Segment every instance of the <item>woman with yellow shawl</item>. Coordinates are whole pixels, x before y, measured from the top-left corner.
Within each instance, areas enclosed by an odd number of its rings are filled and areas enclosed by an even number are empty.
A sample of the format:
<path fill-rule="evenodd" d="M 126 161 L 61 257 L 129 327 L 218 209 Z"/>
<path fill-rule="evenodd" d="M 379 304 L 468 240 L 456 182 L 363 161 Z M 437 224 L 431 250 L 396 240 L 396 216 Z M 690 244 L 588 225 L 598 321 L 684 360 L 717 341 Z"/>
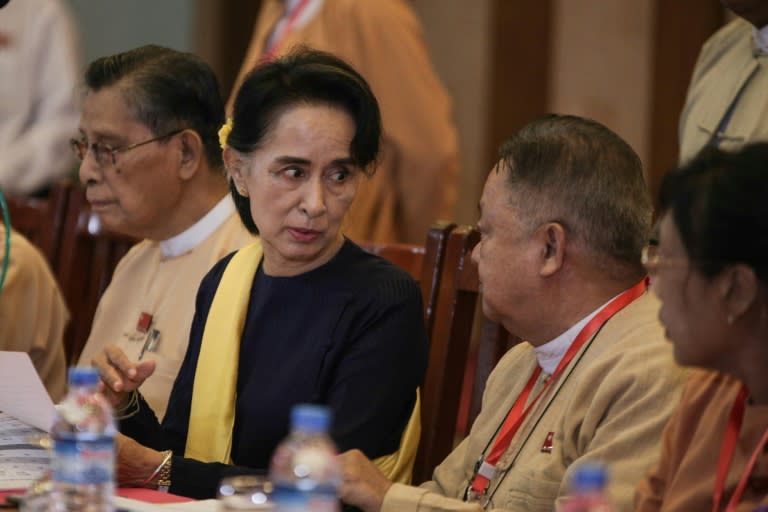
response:
<path fill-rule="evenodd" d="M 378 105 L 366 82 L 353 68 L 330 54 L 303 49 L 254 69 L 246 78 L 236 97 L 232 118 L 220 132 L 235 205 L 245 225 L 261 240 L 222 259 L 205 277 L 199 289 L 188 351 L 175 383 L 162 425 L 136 389 L 153 372 L 151 361 L 133 362 L 108 348 L 96 362 L 118 416 L 122 435 L 118 440 L 118 485 L 157 487 L 194 498 L 214 497 L 217 482 L 224 476 L 267 469 L 273 447 L 288 433 L 290 407 L 301 402 L 329 405 L 333 415 L 331 435 L 341 450 L 357 448 L 376 460 L 384 471 L 400 481 L 409 479 L 419 433 L 417 389 L 425 371 L 427 347 L 419 288 L 406 273 L 361 249 L 342 235 L 341 226 L 364 176 L 372 174 L 379 150 L 381 127 Z"/>

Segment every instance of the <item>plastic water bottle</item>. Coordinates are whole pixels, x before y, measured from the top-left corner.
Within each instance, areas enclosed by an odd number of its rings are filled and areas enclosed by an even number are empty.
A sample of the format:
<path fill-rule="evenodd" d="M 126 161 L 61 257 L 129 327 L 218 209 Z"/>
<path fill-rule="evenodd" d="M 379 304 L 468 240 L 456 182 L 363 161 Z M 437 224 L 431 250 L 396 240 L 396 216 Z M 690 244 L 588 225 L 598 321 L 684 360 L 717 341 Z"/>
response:
<path fill-rule="evenodd" d="M 112 499 L 114 488 L 114 470 L 115 460 L 114 439 L 116 430 L 111 408 L 108 402 L 98 391 L 99 376 L 94 368 L 70 368 L 68 394 L 57 407 L 57 413 L 51 432 L 53 451 L 51 463 L 52 483 L 51 508 L 56 512 L 82 511 L 91 512 L 106 512 L 113 510 Z"/>
<path fill-rule="evenodd" d="M 271 461 L 270 476 L 273 486 L 273 500 L 276 510 L 280 512 L 338 512 L 341 507 L 336 493 L 340 482 L 340 474 L 336 459 L 337 449 L 327 434 L 331 418 L 329 410 L 325 407 L 310 405 L 296 405 L 291 411 L 291 434 L 278 445 Z"/>
<path fill-rule="evenodd" d="M 563 505 L 558 508 L 558 512 L 615 512 L 616 508 L 607 493 L 606 487 L 608 479 L 607 469 L 603 464 L 588 462 L 579 465 L 574 471 L 570 484 L 570 494 Z"/>

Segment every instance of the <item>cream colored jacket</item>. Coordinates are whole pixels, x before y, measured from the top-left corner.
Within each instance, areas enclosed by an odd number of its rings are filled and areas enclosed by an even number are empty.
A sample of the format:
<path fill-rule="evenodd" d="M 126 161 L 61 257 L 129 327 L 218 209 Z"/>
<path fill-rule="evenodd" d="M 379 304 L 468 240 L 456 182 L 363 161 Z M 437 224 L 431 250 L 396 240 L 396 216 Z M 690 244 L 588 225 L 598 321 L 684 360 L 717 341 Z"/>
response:
<path fill-rule="evenodd" d="M 719 148 L 734 149 L 745 143 L 768 139 L 768 54 L 757 47 L 753 37 L 753 26 L 740 17 L 719 30 L 704 45 L 698 59 L 687 95 L 686 103 L 679 122 L 680 156 L 681 163 L 690 159 L 711 140 L 721 121 L 741 89 L 744 88 L 735 105 L 732 117 L 719 141 Z"/>
<path fill-rule="evenodd" d="M 253 237 L 243 226 L 237 213 L 233 211 L 219 227 L 198 244 L 181 254 L 165 258 L 159 242 L 144 240 L 135 245 L 118 263 L 110 283 L 99 301 L 89 337 L 80 357 L 80 365 L 89 365 L 94 356 L 103 350 L 107 344 L 117 344 L 131 360 L 138 360 L 147 337 L 137 330 L 137 322 L 143 311 L 152 315 L 152 327 L 161 332 L 154 350 L 143 354 L 143 360 L 153 359 L 157 365 L 155 371 L 141 386 L 142 395 L 160 420 L 164 417 L 172 387 L 186 353 L 192 321 L 195 311 L 195 299 L 200 282 L 214 264 L 228 254 L 253 241 Z"/>
<path fill-rule="evenodd" d="M 43 254 L 18 232 L 12 230 L 9 266 L 4 286 L 0 295 L 0 350 L 27 352 L 52 399 L 56 402 L 63 398 L 66 387 L 66 374 L 67 368 L 63 343 L 63 334 L 70 316 L 62 294 Z M 0 266 L 4 255 L 5 230 L 0 226 Z"/>
<path fill-rule="evenodd" d="M 516 511 L 552 511 L 568 490 L 568 481 L 575 465 L 584 460 L 600 460 L 608 464 L 611 477 L 610 492 L 620 510 L 631 510 L 634 488 L 658 458 L 662 431 L 678 401 L 683 372 L 674 363 L 671 346 L 665 339 L 663 330 L 657 319 L 658 301 L 647 292 L 614 316 L 579 354 L 554 385 L 540 400 L 521 427 L 498 466 L 508 468 L 507 472 L 491 481 L 492 502 L 488 509 Z M 476 463 L 537 365 L 537 360 L 530 344 L 521 344 L 510 350 L 502 359 L 489 377 L 481 411 L 468 436 L 434 471 L 433 480 L 418 488 L 394 484 L 386 495 L 382 512 L 435 511 L 480 511 L 480 505 L 466 503 L 461 500 Z M 550 453 L 541 450 L 550 431 L 554 435 Z"/>

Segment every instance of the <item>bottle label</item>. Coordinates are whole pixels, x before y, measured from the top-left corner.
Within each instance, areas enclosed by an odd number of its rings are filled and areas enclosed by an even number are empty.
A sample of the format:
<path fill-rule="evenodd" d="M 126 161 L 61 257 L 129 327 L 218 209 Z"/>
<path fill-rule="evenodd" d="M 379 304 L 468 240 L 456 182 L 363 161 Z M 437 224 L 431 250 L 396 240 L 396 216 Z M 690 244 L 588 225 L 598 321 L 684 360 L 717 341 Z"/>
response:
<path fill-rule="evenodd" d="M 114 438 L 102 435 L 85 437 L 81 434 L 77 436 L 55 437 L 53 444 L 53 457 L 51 463 L 52 476 L 54 481 L 75 484 L 104 484 L 113 482 L 114 470 Z"/>
<path fill-rule="evenodd" d="M 310 490 L 303 490 L 299 487 L 301 483 L 293 485 L 275 485 L 272 497 L 277 512 L 340 512 L 340 505 L 335 490 L 332 486 L 317 486 Z"/>

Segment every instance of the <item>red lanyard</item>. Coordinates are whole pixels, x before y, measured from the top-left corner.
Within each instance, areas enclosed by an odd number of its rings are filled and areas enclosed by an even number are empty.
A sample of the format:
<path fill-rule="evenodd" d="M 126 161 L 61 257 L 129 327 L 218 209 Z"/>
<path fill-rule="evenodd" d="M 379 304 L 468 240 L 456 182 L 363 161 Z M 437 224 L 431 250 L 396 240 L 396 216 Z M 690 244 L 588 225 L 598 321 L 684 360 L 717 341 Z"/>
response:
<path fill-rule="evenodd" d="M 748 394 L 746 388 L 742 386 L 735 400 L 730 413 L 719 457 L 713 499 L 713 512 L 719 512 L 725 482 L 738 439 L 742 424 L 746 400 Z M 768 439 L 768 428 L 764 433 L 746 466 L 726 508 L 726 512 L 731 512 L 735 510 L 744 492 L 749 477 L 762 450 Z"/>
<path fill-rule="evenodd" d="M 555 381 L 569 364 L 582 347 L 611 317 L 643 294 L 647 286 L 647 279 L 643 280 L 623 292 L 609 303 L 594 316 L 577 335 L 558 365 L 555 371 L 529 405 L 525 407 L 526 402 L 541 372 L 541 366 L 535 369 L 528 382 L 510 410 L 488 455 L 482 459 L 471 485 L 472 491 L 477 495 L 485 494 L 489 483 L 496 471 L 496 465 L 511 443 L 518 430 L 539 399 L 545 392 L 550 384 Z"/>
<path fill-rule="evenodd" d="M 293 29 L 296 22 L 311 0 L 302 0 L 289 15 L 283 27 L 282 31 L 273 38 L 272 43 L 268 45 L 264 53 L 264 60 L 269 61 L 274 59 L 276 55 L 275 54 L 279 47 Z"/>

